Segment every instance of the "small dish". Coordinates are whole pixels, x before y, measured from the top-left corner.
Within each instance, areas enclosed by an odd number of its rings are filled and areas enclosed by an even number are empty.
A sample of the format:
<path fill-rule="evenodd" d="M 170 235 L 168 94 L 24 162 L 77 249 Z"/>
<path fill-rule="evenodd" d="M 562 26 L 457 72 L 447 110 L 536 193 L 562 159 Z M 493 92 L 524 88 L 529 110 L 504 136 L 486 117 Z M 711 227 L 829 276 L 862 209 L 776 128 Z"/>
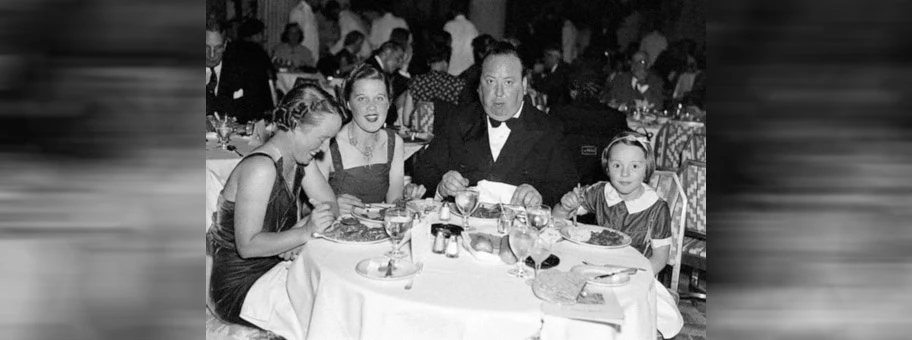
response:
<path fill-rule="evenodd" d="M 619 267 L 608 265 L 603 266 L 581 265 L 577 265 L 571 269 L 571 272 L 579 274 L 587 278 L 587 283 L 594 286 L 611 287 L 623 286 L 629 282 L 631 278 L 631 274 L 621 273 L 601 279 L 595 279 L 597 276 L 619 272 L 629 269 L 624 267 Z"/>
<path fill-rule="evenodd" d="M 540 269 L 549 269 L 554 267 L 560 264 L 560 259 L 556 255 L 552 254 L 543 261 Z M 534 268 L 535 263 L 531 257 L 527 257 L 524 262 L 529 268 Z"/>
<path fill-rule="evenodd" d="M 396 261 L 393 267 L 392 276 L 386 277 L 387 266 L 389 262 L 389 258 L 385 257 L 378 257 L 363 260 L 358 263 L 355 268 L 356 272 L 362 276 L 373 280 L 386 281 L 394 281 L 407 279 L 417 274 L 419 270 L 418 266 L 411 262 L 405 261 Z"/>

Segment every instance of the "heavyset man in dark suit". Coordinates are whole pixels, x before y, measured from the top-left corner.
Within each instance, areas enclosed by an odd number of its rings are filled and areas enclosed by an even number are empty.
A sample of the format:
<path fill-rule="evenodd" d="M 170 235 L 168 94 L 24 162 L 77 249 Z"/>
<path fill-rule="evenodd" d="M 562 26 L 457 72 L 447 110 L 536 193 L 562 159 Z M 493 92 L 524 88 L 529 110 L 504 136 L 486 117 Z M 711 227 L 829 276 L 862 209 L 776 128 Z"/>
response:
<path fill-rule="evenodd" d="M 270 65 L 260 62 L 263 58 L 257 55 L 255 50 L 240 42 L 236 43 L 227 41 L 225 37 L 225 26 L 213 18 L 206 21 L 206 109 L 206 114 L 210 115 L 215 111 L 222 115 L 226 114 L 237 118 L 239 122 L 244 123 L 250 120 L 262 118 L 263 113 L 273 107 L 272 97 L 269 86 L 270 74 Z"/>
<path fill-rule="evenodd" d="M 550 205 L 557 204 L 561 196 L 572 189 L 577 183 L 578 179 L 571 154 L 566 147 L 558 124 L 532 105 L 522 101 L 529 83 L 523 74 L 521 59 L 511 45 L 499 42 L 483 61 L 481 80 L 478 90 L 481 102 L 469 104 L 451 113 L 441 131 L 422 155 L 422 161 L 417 166 L 412 180 L 429 188 L 436 188 L 436 195 L 443 198 L 454 195 L 459 189 L 476 185 L 481 179 L 518 186 L 511 199 L 512 204 L 530 205 L 543 203 Z"/>

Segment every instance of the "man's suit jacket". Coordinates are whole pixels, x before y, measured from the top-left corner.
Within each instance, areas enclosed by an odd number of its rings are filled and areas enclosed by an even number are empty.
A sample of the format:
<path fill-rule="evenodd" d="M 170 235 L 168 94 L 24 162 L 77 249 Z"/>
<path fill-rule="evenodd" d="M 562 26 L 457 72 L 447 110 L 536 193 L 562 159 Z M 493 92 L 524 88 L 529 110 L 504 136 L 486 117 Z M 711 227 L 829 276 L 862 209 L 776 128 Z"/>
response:
<path fill-rule="evenodd" d="M 570 72 L 570 65 L 565 62 L 560 61 L 554 72 L 545 71 L 549 73 L 537 76 L 534 82 L 534 88 L 548 95 L 548 107 L 555 108 L 569 104 L 570 100 L 569 90 Z"/>
<path fill-rule="evenodd" d="M 397 106 L 395 104 L 395 100 L 403 93 L 407 90 L 408 80 L 409 79 L 399 74 L 398 70 L 393 70 L 392 73 L 385 71 L 373 55 L 364 61 L 364 63 L 369 64 L 381 71 L 386 73 L 390 81 L 393 93 L 390 94 L 390 105 L 386 122 L 389 125 L 395 124 L 398 118 Z"/>
<path fill-rule="evenodd" d="M 470 187 L 483 179 L 515 185 L 530 184 L 542 194 L 544 204 L 555 205 L 565 193 L 572 190 L 578 181 L 573 159 L 564 142 L 564 137 L 557 123 L 527 101 L 524 105 L 518 122 L 510 127 L 511 132 L 496 162 L 491 154 L 486 121 L 487 116 L 479 102 L 460 107 L 456 111 L 448 112 L 441 130 L 421 156 L 421 161 L 416 167 L 413 178 L 416 183 L 423 184 L 428 190 L 427 195 L 433 197 L 438 184 L 445 173 L 450 170 L 455 170 L 470 181 Z"/>
<path fill-rule="evenodd" d="M 654 109 L 659 110 L 663 109 L 664 102 L 664 83 L 660 77 L 654 73 L 650 72 L 647 78 L 647 83 L 649 87 L 645 93 L 641 93 L 637 90 L 633 88 L 632 84 L 633 74 L 630 72 L 625 72 L 615 77 L 611 82 L 610 97 L 620 103 L 624 103 L 633 108 L 636 100 L 641 100 L 645 99 L 655 105 Z"/>
<path fill-rule="evenodd" d="M 271 78 L 271 64 L 267 55 L 260 47 L 254 44 L 242 41 L 240 42 L 230 42 L 224 54 L 221 75 L 218 85 L 218 92 L 212 105 L 207 105 L 222 114 L 227 114 L 236 118 L 242 123 L 251 120 L 263 118 L 264 112 L 273 108 L 273 103 L 268 82 Z"/>

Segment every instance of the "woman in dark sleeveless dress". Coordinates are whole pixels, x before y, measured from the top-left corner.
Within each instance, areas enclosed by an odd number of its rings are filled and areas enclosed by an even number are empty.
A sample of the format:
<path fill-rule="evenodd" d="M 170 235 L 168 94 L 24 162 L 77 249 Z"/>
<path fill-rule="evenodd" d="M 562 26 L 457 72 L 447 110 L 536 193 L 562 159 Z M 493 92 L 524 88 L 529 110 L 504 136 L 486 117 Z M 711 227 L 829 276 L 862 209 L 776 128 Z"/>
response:
<path fill-rule="evenodd" d="M 250 326 L 254 326 L 239 316 L 246 295 L 257 279 L 285 258 L 290 258 L 299 251 L 301 246 L 312 238 L 312 233 L 321 232 L 331 225 L 338 211 L 328 184 L 310 186 L 317 189 L 308 191 L 306 180 L 302 181 L 304 166 L 318 172 L 314 166 L 307 166 L 323 145 L 339 131 L 342 120 L 340 109 L 329 99 L 328 94 L 313 85 L 292 89 L 274 113 L 274 121 L 279 129 L 268 141 L 241 160 L 230 175 L 220 195 L 213 225 L 207 233 L 207 250 L 214 257 L 209 294 L 215 314 L 225 321 Z M 303 185 L 315 207 L 307 218 L 301 219 L 300 208 L 296 198 Z"/>
<path fill-rule="evenodd" d="M 390 83 L 385 73 L 367 64 L 363 64 L 352 72 L 346 80 L 343 89 L 344 107 L 352 112 L 352 120 L 344 125 L 337 136 L 331 140 L 328 155 L 319 161 L 321 171 L 327 175 L 329 183 L 337 197 L 342 214 L 349 213 L 354 206 L 363 206 L 367 203 L 393 202 L 421 197 L 425 190 L 423 186 L 403 185 L 404 170 L 403 141 L 395 132 L 382 128 L 387 116 L 387 110 L 390 104 Z"/>

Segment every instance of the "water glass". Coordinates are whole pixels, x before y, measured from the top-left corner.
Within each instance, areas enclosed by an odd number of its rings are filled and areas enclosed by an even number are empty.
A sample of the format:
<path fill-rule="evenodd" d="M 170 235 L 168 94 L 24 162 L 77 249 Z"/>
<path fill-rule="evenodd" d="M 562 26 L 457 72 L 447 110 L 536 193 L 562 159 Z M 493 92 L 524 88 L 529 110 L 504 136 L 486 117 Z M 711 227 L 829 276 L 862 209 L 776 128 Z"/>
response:
<path fill-rule="evenodd" d="M 479 204 L 479 192 L 475 189 L 464 189 L 457 192 L 455 198 L 455 204 L 457 208 L 463 216 L 463 229 L 466 231 L 475 230 L 468 225 L 468 219 L 474 212 L 477 208 Z"/>
<path fill-rule="evenodd" d="M 511 206 L 505 205 L 501 205 L 501 214 L 498 219 L 498 226 L 497 231 L 502 234 L 507 233 L 510 231 L 513 222 L 516 217 L 516 210 Z"/>
<path fill-rule="evenodd" d="M 540 231 L 550 225 L 551 219 L 551 210 L 549 206 L 545 205 L 534 205 L 532 206 L 526 207 L 526 212 L 527 218 L 529 225 Z"/>
<path fill-rule="evenodd" d="M 538 277 L 542 264 L 551 254 L 552 243 L 549 239 L 545 237 L 539 236 L 533 244 L 530 255 L 535 264 L 535 271 L 534 273 L 535 277 Z M 529 282 L 531 285 L 531 280 Z"/>
<path fill-rule="evenodd" d="M 525 225 L 519 224 L 509 232 L 509 244 L 511 249 L 518 260 L 517 267 L 507 272 L 511 275 L 520 278 L 528 278 L 529 274 L 524 269 L 524 259 L 530 255 L 535 241 L 539 235 L 536 230 Z"/>
<path fill-rule="evenodd" d="M 230 136 L 233 131 L 233 129 L 227 121 L 222 121 L 217 124 L 216 130 L 218 138 L 218 146 L 224 149 L 226 149 L 230 140 Z"/>
<path fill-rule="evenodd" d="M 384 220 L 384 227 L 392 242 L 392 247 L 390 251 L 385 254 L 391 258 L 396 259 L 402 258 L 406 255 L 400 251 L 398 246 L 405 236 L 406 233 L 412 228 L 413 220 L 413 213 L 405 208 L 400 208 L 390 208 L 385 211 Z"/>

